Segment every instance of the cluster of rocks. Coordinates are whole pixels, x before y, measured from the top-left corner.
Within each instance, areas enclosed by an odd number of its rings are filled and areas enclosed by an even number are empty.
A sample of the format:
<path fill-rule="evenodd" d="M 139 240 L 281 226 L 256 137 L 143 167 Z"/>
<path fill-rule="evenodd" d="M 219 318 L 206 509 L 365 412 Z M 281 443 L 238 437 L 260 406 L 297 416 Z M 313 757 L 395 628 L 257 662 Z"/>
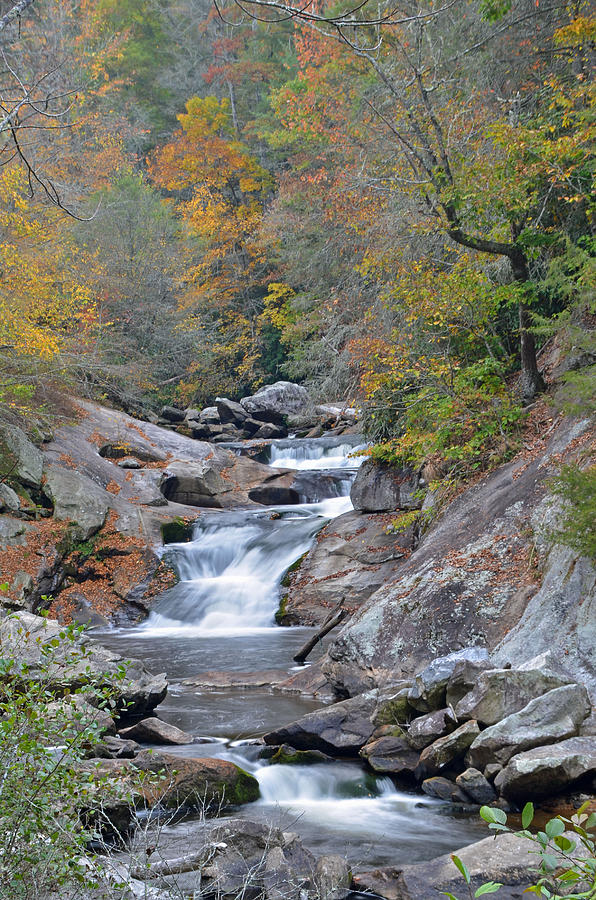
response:
<path fill-rule="evenodd" d="M 216 443 L 226 443 L 250 440 L 262 441 L 287 437 L 290 431 L 300 437 L 318 437 L 325 433 L 340 434 L 355 423 L 355 411 L 331 406 L 314 406 L 305 387 L 294 383 L 280 381 L 260 388 L 254 395 L 242 399 L 238 402 L 227 398 L 216 398 L 215 405 L 201 409 L 180 409 L 173 406 L 164 406 L 156 421 L 161 427 L 173 429 L 196 439 Z"/>
<path fill-rule="evenodd" d="M 390 690 L 375 689 L 314 712 L 265 736 L 267 745 L 287 745 L 297 751 L 317 751 L 334 756 L 361 756 L 374 771 L 420 784 L 424 793 L 450 802 L 468 804 L 516 804 L 549 796 L 576 785 L 591 788 L 596 769 L 596 744 L 589 697 L 585 687 L 570 680 L 547 659 L 539 659 L 521 668 L 495 668 L 485 649 L 471 648 L 436 659 L 409 681 L 396 684 Z"/>

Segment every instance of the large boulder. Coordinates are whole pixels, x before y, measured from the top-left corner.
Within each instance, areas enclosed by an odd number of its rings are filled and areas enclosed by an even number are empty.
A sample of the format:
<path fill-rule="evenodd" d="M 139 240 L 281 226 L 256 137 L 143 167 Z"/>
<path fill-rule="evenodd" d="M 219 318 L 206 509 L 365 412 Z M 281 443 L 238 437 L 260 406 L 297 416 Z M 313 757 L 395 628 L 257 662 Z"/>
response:
<path fill-rule="evenodd" d="M 568 787 L 578 780 L 596 774 L 596 737 L 592 736 L 573 737 L 558 743 L 532 749 L 521 753 L 510 759 L 506 767 L 499 772 L 495 779 L 495 787 L 505 797 L 519 803 L 529 800 L 544 798 Z"/>
<path fill-rule="evenodd" d="M 482 769 L 490 763 L 506 764 L 512 756 L 531 748 L 560 741 L 577 735 L 582 722 L 589 715 L 591 707 L 586 689 L 580 685 L 566 685 L 552 690 L 528 703 L 521 711 L 512 714 L 483 731 L 472 744 L 467 758 L 472 766 Z"/>
<path fill-rule="evenodd" d="M 360 467 L 351 489 L 350 498 L 355 509 L 362 512 L 387 512 L 399 509 L 408 510 L 421 508 L 423 499 L 420 489 L 418 476 L 410 469 L 399 469 L 367 459 Z"/>
<path fill-rule="evenodd" d="M 193 739 L 191 735 L 175 726 L 165 722 L 156 717 L 148 717 L 120 731 L 120 737 L 151 744 L 163 744 L 182 745 L 191 743 Z"/>
<path fill-rule="evenodd" d="M 523 709 L 532 700 L 569 682 L 569 679 L 547 674 L 537 670 L 521 671 L 510 669 L 498 669 L 479 672 L 475 687 L 456 704 L 455 712 L 458 719 L 476 719 L 482 726 L 490 726 Z"/>
<path fill-rule="evenodd" d="M 423 712 L 440 708 L 445 705 L 447 685 L 458 664 L 464 661 L 476 663 L 482 663 L 488 660 L 488 652 L 482 647 L 470 647 L 438 658 L 434 660 L 420 672 L 416 676 L 408 697 L 411 706 Z"/>
<path fill-rule="evenodd" d="M 435 741 L 423 750 L 420 756 L 420 771 L 427 775 L 435 775 L 446 766 L 460 759 L 466 752 L 480 732 L 476 722 L 471 721 L 463 724 L 450 734 Z"/>
<path fill-rule="evenodd" d="M 365 515 L 352 511 L 336 517 L 320 531 L 315 542 L 298 567 L 287 578 L 288 591 L 283 604 L 282 624 L 320 625 L 327 617 L 330 611 L 343 597 L 350 609 L 358 608 L 383 584 L 393 578 L 401 561 L 410 553 L 414 538 L 412 526 L 397 535 L 386 532 L 386 518 L 379 515 Z"/>
<path fill-rule="evenodd" d="M 280 381 L 270 385 L 266 385 L 258 390 L 255 395 L 241 399 L 241 404 L 244 409 L 252 417 L 258 420 L 282 424 L 285 416 L 302 412 L 309 406 L 309 396 L 307 390 L 302 386 L 290 382 Z"/>
<path fill-rule="evenodd" d="M 23 667 L 28 680 L 38 680 L 46 685 L 46 689 L 58 696 L 75 691 L 83 685 L 91 683 L 101 687 L 109 687 L 113 694 L 117 712 L 124 718 L 148 714 L 165 698 L 168 683 L 164 674 L 151 675 L 140 660 L 123 658 L 84 636 L 73 642 L 62 640 L 60 636 L 63 630 L 57 621 L 37 616 L 26 611 L 0 619 L 0 654 L 13 659 L 18 667 Z"/>
<path fill-rule="evenodd" d="M 58 520 L 72 522 L 72 535 L 76 540 L 85 541 L 103 527 L 110 507 L 108 493 L 84 474 L 73 470 L 52 465 L 48 469 L 43 489 L 45 494 L 54 505 L 54 517 Z"/>
<path fill-rule="evenodd" d="M 220 421 L 222 425 L 228 424 L 232 424 L 242 429 L 244 423 L 249 416 L 247 412 L 240 403 L 224 398 L 216 398 L 216 406 Z"/>
<path fill-rule="evenodd" d="M 407 735 L 408 743 L 414 748 L 420 750 L 454 730 L 455 726 L 452 720 L 449 709 L 445 708 L 414 719 L 410 723 Z"/>
<path fill-rule="evenodd" d="M 493 787 L 482 772 L 472 767 L 469 767 L 456 777 L 456 784 L 461 789 L 477 803 L 481 805 L 487 805 L 492 803 L 497 799 L 497 795 Z"/>
<path fill-rule="evenodd" d="M 373 691 L 309 713 L 298 720 L 265 735 L 264 739 L 267 744 L 274 745 L 288 744 L 296 749 L 303 750 L 318 749 L 330 755 L 341 756 L 356 755 L 373 734 L 374 728 L 372 717 L 375 709 L 377 694 Z"/>
<path fill-rule="evenodd" d="M 42 480 L 43 466 L 43 456 L 41 452 L 28 438 L 24 431 L 16 426 L 5 424 L 0 426 L 0 457 L 2 461 L 2 475 L 9 475 L 29 487 L 39 488 Z"/>
<path fill-rule="evenodd" d="M 419 763 L 419 754 L 411 746 L 404 735 L 399 736 L 385 735 L 369 742 L 361 749 L 360 754 L 376 772 L 389 773 L 396 775 L 413 776 Z"/>

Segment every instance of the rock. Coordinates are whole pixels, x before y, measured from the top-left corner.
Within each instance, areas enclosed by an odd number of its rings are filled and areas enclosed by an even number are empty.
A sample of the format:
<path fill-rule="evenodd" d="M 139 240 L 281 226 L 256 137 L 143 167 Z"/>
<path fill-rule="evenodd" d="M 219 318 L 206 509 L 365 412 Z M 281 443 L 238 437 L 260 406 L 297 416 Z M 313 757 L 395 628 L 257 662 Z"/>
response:
<path fill-rule="evenodd" d="M 141 746 L 135 741 L 121 738 L 116 736 L 106 735 L 103 738 L 101 743 L 94 748 L 94 756 L 97 758 L 133 759 L 137 753 L 141 751 Z"/>
<path fill-rule="evenodd" d="M 494 802 L 497 798 L 497 794 L 490 783 L 481 772 L 474 768 L 470 767 L 456 777 L 456 784 L 477 803 L 481 805 L 488 805 Z"/>
<path fill-rule="evenodd" d="M 318 750 L 298 750 L 284 743 L 269 759 L 270 764 L 293 765 L 310 765 L 330 761 L 332 758 Z"/>
<path fill-rule="evenodd" d="M 44 493 L 54 504 L 54 517 L 59 520 L 72 522 L 72 535 L 75 540 L 85 541 L 102 528 L 106 520 L 109 507 L 108 493 L 85 475 L 77 471 L 53 466 L 48 468 L 43 489 Z"/>
<path fill-rule="evenodd" d="M 142 464 L 139 461 L 132 457 L 128 457 L 119 460 L 117 464 L 120 468 L 125 469 L 138 469 L 142 468 Z"/>
<path fill-rule="evenodd" d="M 97 737 L 115 734 L 115 726 L 111 715 L 105 709 L 98 709 L 90 704 L 83 695 L 74 694 L 69 700 L 57 700 L 49 703 L 47 707 L 47 720 L 51 729 L 55 728 L 58 730 L 49 732 L 57 743 L 63 734 L 64 724 L 68 722 L 77 733 L 92 727 Z"/>
<path fill-rule="evenodd" d="M 466 695 L 476 686 L 480 673 L 485 670 L 493 667 L 489 658 L 477 660 L 463 659 L 457 663 L 448 681 L 446 688 L 446 706 L 450 707 L 454 710 L 459 701 Z"/>
<path fill-rule="evenodd" d="M 419 753 L 412 749 L 404 734 L 400 736 L 384 736 L 369 742 L 361 749 L 360 754 L 376 772 L 413 776 L 419 763 Z"/>
<path fill-rule="evenodd" d="M 484 770 L 484 775 L 486 779 L 490 782 L 494 781 L 496 775 L 500 772 L 503 767 L 499 764 L 492 763 L 486 766 Z"/>
<path fill-rule="evenodd" d="M 241 404 L 226 398 L 216 398 L 216 406 L 220 421 L 223 425 L 230 423 L 242 428 L 246 419 L 249 417 L 247 411 L 243 408 Z"/>
<path fill-rule="evenodd" d="M 360 467 L 352 486 L 350 493 L 350 498 L 355 509 L 362 512 L 385 512 L 400 509 L 404 510 L 419 509 L 422 504 L 422 496 L 417 496 L 420 492 L 418 476 L 410 469 L 398 469 L 394 467 L 377 463 L 368 458 Z"/>
<path fill-rule="evenodd" d="M 43 467 L 43 456 L 41 452 L 28 438 L 23 430 L 13 425 L 5 424 L 0 426 L 0 456 L 2 460 L 3 474 L 7 474 L 26 485 L 37 489 L 41 486 Z"/>
<path fill-rule="evenodd" d="M 157 448 L 152 446 L 148 443 L 138 439 L 127 437 L 126 440 L 108 442 L 101 445 L 98 451 L 100 457 L 112 460 L 139 460 L 143 462 L 166 462 L 166 455 Z"/>
<path fill-rule="evenodd" d="M 257 779 L 227 760 L 184 757 L 156 751 L 141 750 L 133 760 L 120 759 L 94 760 L 85 763 L 85 767 L 99 777 L 118 777 L 127 779 L 139 772 L 149 776 L 154 775 L 159 777 L 146 779 L 134 790 L 142 795 L 142 802 L 153 808 L 157 803 L 171 809 L 182 807 L 202 809 L 211 811 L 232 805 L 243 804 L 257 800 L 260 794 Z"/>
<path fill-rule="evenodd" d="M 294 505 L 300 503 L 300 496 L 298 492 L 292 488 L 286 487 L 263 485 L 249 491 L 248 496 L 251 501 L 267 506 L 280 505 Z"/>
<path fill-rule="evenodd" d="M 287 437 L 287 428 L 273 423 L 262 423 L 256 432 L 251 433 L 253 438 L 259 440 L 266 440 L 279 439 Z"/>
<path fill-rule="evenodd" d="M 281 624 L 320 625 L 342 597 L 349 597 L 350 608 L 359 607 L 385 582 L 391 581 L 401 562 L 409 553 L 413 543 L 413 532 L 411 527 L 399 534 L 386 534 L 386 521 L 379 515 L 366 515 L 351 511 L 332 520 L 319 532 L 317 539 L 300 564 L 287 579 L 287 592 Z"/>
<path fill-rule="evenodd" d="M 0 511 L 17 512 L 20 507 L 20 503 L 18 495 L 5 483 L 0 483 Z"/>
<path fill-rule="evenodd" d="M 149 714 L 165 697 L 167 690 L 166 675 L 151 675 L 139 660 L 126 659 L 126 676 L 120 677 L 124 659 L 83 635 L 74 646 L 69 642 L 62 642 L 52 651 L 53 642 L 58 639 L 63 628 L 55 620 L 39 617 L 27 612 L 20 612 L 0 620 L 0 644 L 5 654 L 13 656 L 18 665 L 27 665 L 27 679 L 43 681 L 49 691 L 61 695 L 67 690 L 73 691 L 94 676 L 100 684 L 109 685 L 113 691 L 117 710 L 122 717 Z M 73 661 L 72 657 L 75 650 L 81 651 Z"/>
<path fill-rule="evenodd" d="M 440 776 L 436 776 L 424 780 L 421 785 L 423 792 L 429 796 L 449 802 L 456 803 L 469 803 L 470 799 L 466 793 L 457 785 L 448 779 Z"/>
<path fill-rule="evenodd" d="M 377 895 L 388 900 L 402 900 L 402 890 L 399 881 L 401 870 L 395 868 L 388 867 L 366 872 L 360 872 L 353 875 L 353 888 L 365 894 Z"/>
<path fill-rule="evenodd" d="M 150 717 L 140 721 L 129 727 L 120 731 L 120 737 L 152 744 L 167 744 L 182 745 L 192 743 L 193 739 L 191 735 L 175 726 L 162 721 L 156 717 Z"/>
<path fill-rule="evenodd" d="M 241 405 L 253 418 L 265 421 L 276 421 L 272 418 L 266 418 L 271 415 L 284 416 L 301 413 L 308 407 L 309 399 L 308 393 L 305 387 L 289 382 L 279 381 L 273 384 L 264 386 L 257 391 L 255 395 L 241 399 Z"/>
<path fill-rule="evenodd" d="M 470 721 L 462 725 L 450 734 L 437 740 L 423 750 L 420 756 L 420 769 L 428 775 L 435 775 L 445 766 L 463 756 L 480 732 L 476 721 Z"/>
<path fill-rule="evenodd" d="M 376 692 L 369 692 L 358 696 L 309 713 L 296 721 L 264 736 L 265 743 L 277 745 L 286 743 L 299 750 L 307 750 L 316 749 L 331 755 L 356 755 L 372 735 L 374 728 L 371 718 L 376 705 Z"/>
<path fill-rule="evenodd" d="M 525 889 L 536 881 L 536 859 L 533 844 L 526 839 L 512 834 L 498 834 L 455 851 L 456 855 L 462 860 L 470 872 L 471 880 L 470 897 L 483 884 L 489 881 L 499 882 L 503 885 L 498 892 L 498 897 L 504 900 L 525 900 Z M 451 859 L 451 854 L 446 854 L 431 861 L 404 866 L 399 875 L 399 900 L 429 900 L 445 891 L 461 897 L 466 891 L 463 878 Z"/>
<path fill-rule="evenodd" d="M 292 473 L 274 469 L 245 457 L 230 456 L 228 461 L 227 451 L 215 450 L 213 457 L 192 462 L 174 461 L 163 471 L 160 483 L 160 491 L 168 501 L 194 506 L 213 508 L 224 508 L 237 507 L 241 502 L 250 505 L 248 492 L 261 487 L 270 489 L 277 488 L 288 488 L 292 481 Z M 214 454 L 226 454 L 221 458 Z"/>
<path fill-rule="evenodd" d="M 187 423 L 191 423 L 199 420 L 200 414 L 200 410 L 193 408 L 187 408 L 185 411 L 185 419 Z"/>
<path fill-rule="evenodd" d="M 203 408 L 199 416 L 199 421 L 205 425 L 217 425 L 221 424 L 218 410 L 216 406 L 212 406 Z"/>
<path fill-rule="evenodd" d="M 559 677 L 545 674 L 540 671 L 520 671 L 512 669 L 495 669 L 479 672 L 475 687 L 458 702 L 454 710 L 459 720 L 475 719 L 483 726 L 493 725 L 506 717 L 523 709 L 532 700 L 553 689 L 569 683 L 569 679 L 563 679 Z"/>
<path fill-rule="evenodd" d="M 475 647 L 470 647 L 436 659 L 416 675 L 413 685 L 408 695 L 408 699 L 411 705 L 422 712 L 426 712 L 440 708 L 445 705 L 447 684 L 454 672 L 459 661 L 482 662 L 488 659 L 488 653 L 485 648 Z"/>
<path fill-rule="evenodd" d="M 0 519 L 0 550 L 6 550 L 12 547 L 26 546 L 27 538 L 33 527 L 32 525 L 22 520 L 4 515 Z"/>
<path fill-rule="evenodd" d="M 532 749 L 521 753 L 511 758 L 506 766 L 496 776 L 495 787 L 505 797 L 518 803 L 534 799 L 541 799 L 564 789 L 585 776 L 593 776 L 596 772 L 596 738 L 592 736 L 572 737 L 562 742 Z"/>
<path fill-rule="evenodd" d="M 591 707 L 586 689 L 580 685 L 566 685 L 552 690 L 528 703 L 520 712 L 514 713 L 482 732 L 472 743 L 467 759 L 472 766 L 482 769 L 490 763 L 506 764 L 511 757 L 523 751 L 546 744 L 560 741 L 574 736 L 578 733 L 580 725 L 590 712 Z"/>
<path fill-rule="evenodd" d="M 314 873 L 314 883 L 316 891 L 317 900 L 340 900 L 350 894 L 351 872 L 346 859 L 338 855 L 329 855 L 318 858 Z"/>
<path fill-rule="evenodd" d="M 373 721 L 376 727 L 385 725 L 396 726 L 403 728 L 411 717 L 412 709 L 409 704 L 407 697 L 411 686 L 411 682 L 402 682 L 400 686 L 396 685 L 396 689 L 389 692 L 389 694 L 379 699 L 373 718 Z"/>
<path fill-rule="evenodd" d="M 407 734 L 407 739 L 409 744 L 414 748 L 420 750 L 442 737 L 453 731 L 454 726 L 446 717 L 449 712 L 448 708 L 437 711 L 415 719 L 411 721 Z"/>
<path fill-rule="evenodd" d="M 173 423 L 179 423 L 183 422 L 186 416 L 185 410 L 183 410 L 170 406 L 165 406 L 161 409 L 160 416 L 161 418 Z"/>

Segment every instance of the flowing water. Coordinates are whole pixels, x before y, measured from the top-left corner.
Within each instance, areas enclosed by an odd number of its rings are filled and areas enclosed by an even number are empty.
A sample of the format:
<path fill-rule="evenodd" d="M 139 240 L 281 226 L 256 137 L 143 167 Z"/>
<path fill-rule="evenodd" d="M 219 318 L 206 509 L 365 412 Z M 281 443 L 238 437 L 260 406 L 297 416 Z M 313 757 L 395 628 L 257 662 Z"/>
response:
<path fill-rule="evenodd" d="M 207 672 L 296 671 L 291 658 L 312 632 L 305 628 L 278 628 L 273 617 L 279 604 L 280 582 L 287 569 L 308 549 L 324 523 L 350 509 L 349 487 L 361 458 L 350 456 L 355 446 L 349 439 L 273 441 L 269 458 L 272 466 L 297 469 L 306 478 L 302 483 L 310 501 L 294 506 L 203 514 L 197 522 L 191 542 L 169 545 L 166 551 L 179 574 L 180 582 L 161 596 L 147 621 L 139 627 L 103 633 L 100 640 L 122 654 L 142 658 L 151 671 L 167 671 L 171 689 L 159 710 L 160 717 L 192 733 L 202 743 L 167 749 L 171 753 L 227 758 L 253 773 L 260 783 L 261 800 L 238 809 L 238 815 L 300 832 L 306 845 L 316 853 L 338 853 L 346 855 L 355 869 L 427 859 L 482 837 L 477 820 L 455 815 L 449 805 L 396 788 L 391 780 L 368 773 L 357 761 L 337 761 L 307 766 L 271 765 L 259 758 L 260 747 L 253 739 L 322 705 L 318 701 L 262 689 L 207 689 L 183 682 Z"/>

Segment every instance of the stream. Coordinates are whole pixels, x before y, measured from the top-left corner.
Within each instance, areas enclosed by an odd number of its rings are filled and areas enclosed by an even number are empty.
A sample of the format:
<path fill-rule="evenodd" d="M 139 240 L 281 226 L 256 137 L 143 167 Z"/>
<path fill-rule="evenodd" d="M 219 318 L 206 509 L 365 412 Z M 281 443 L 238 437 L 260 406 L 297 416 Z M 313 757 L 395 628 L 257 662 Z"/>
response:
<path fill-rule="evenodd" d="M 161 718 L 191 733 L 198 744 L 164 748 L 170 754 L 231 759 L 259 780 L 262 799 L 234 810 L 235 815 L 298 832 L 314 854 L 338 853 L 347 857 L 354 870 L 426 860 L 486 836 L 477 816 L 455 813 L 452 806 L 418 793 L 398 789 L 390 778 L 376 776 L 353 759 L 305 766 L 271 765 L 257 757 L 261 748 L 254 739 L 321 706 L 315 699 L 261 689 L 198 689 L 182 682 L 206 672 L 250 672 L 275 669 L 296 672 L 292 656 L 311 634 L 311 628 L 275 626 L 281 580 L 288 567 L 310 547 L 318 531 L 329 520 L 351 509 L 349 489 L 360 458 L 350 456 L 355 442 L 343 438 L 291 439 L 272 442 L 268 463 L 273 466 L 298 469 L 302 476 L 300 493 L 307 502 L 297 505 L 216 513 L 203 512 L 195 525 L 192 542 L 168 545 L 166 552 L 179 574 L 179 582 L 159 598 L 150 617 L 140 626 L 97 634 L 100 641 L 122 655 L 142 658 L 150 671 L 166 671 L 171 687 L 158 712 Z"/>

